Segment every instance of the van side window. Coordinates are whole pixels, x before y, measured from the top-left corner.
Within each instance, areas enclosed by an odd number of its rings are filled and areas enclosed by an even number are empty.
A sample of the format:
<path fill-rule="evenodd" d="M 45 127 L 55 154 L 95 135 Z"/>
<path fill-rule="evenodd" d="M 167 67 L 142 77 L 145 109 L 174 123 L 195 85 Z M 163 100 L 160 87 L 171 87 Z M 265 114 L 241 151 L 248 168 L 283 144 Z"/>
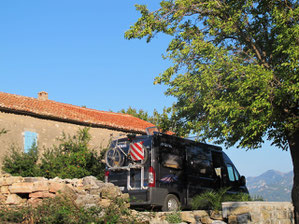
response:
<path fill-rule="evenodd" d="M 212 177 L 213 175 L 213 170 L 211 160 L 211 154 L 210 150 L 199 146 L 189 146 L 187 147 L 188 157 L 188 164 L 190 168 L 200 174 L 200 176 L 207 177 Z"/>
<path fill-rule="evenodd" d="M 229 179 L 231 182 L 234 182 L 239 180 L 239 173 L 237 171 L 231 164 L 227 164 L 227 168 Z"/>
<path fill-rule="evenodd" d="M 169 144 L 163 143 L 161 143 L 160 146 L 161 158 L 161 162 L 162 166 L 175 169 L 182 169 L 183 165 L 183 161 L 184 157 L 182 156 L 178 147 L 175 147 Z"/>

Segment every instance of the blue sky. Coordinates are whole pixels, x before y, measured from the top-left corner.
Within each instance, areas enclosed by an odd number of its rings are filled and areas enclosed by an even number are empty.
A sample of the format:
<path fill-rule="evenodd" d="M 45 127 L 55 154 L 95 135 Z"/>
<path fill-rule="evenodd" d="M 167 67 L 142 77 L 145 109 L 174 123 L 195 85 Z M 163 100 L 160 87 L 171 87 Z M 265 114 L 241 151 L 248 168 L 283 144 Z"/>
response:
<path fill-rule="evenodd" d="M 111 110 L 116 112 L 130 106 L 152 113 L 155 107 L 160 113 L 165 106 L 170 106 L 175 99 L 164 95 L 165 86 L 153 85 L 154 77 L 167 68 L 169 62 L 162 59 L 161 55 L 165 52 L 169 38 L 165 36 L 157 36 L 149 45 L 143 40 L 124 40 L 124 33 L 137 19 L 139 15 L 135 9 L 134 4 L 148 4 L 151 9 L 157 8 L 159 1 L 137 1 L 121 0 L 117 1 L 81 0 L 2 0 L 0 6 L 0 91 L 15 94 L 32 97 L 37 97 L 37 93 L 41 91 L 48 91 L 50 100 L 107 111 Z M 261 149 L 248 151 L 233 148 L 225 150 L 234 162 L 241 174 L 248 176 L 256 176 L 270 169 L 287 172 L 293 169 L 289 153 L 270 146 L 267 141 Z"/>

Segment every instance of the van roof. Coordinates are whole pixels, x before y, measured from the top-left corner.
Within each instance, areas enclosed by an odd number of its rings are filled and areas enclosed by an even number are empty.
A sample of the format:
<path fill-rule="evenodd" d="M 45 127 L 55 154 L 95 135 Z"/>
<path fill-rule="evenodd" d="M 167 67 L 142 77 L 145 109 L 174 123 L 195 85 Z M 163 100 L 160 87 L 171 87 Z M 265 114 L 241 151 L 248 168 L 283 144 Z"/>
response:
<path fill-rule="evenodd" d="M 182 141 L 188 144 L 193 144 L 205 146 L 208 146 L 213 149 L 218 151 L 222 151 L 222 148 L 219 146 L 209 144 L 200 142 L 199 141 L 195 141 L 190 139 L 182 138 L 177 136 L 164 134 L 165 133 L 157 133 L 155 134 L 166 138 L 173 139 L 176 141 Z"/>
<path fill-rule="evenodd" d="M 152 138 L 153 136 L 157 136 L 168 139 L 172 141 L 183 142 L 187 144 L 193 144 L 198 145 L 207 146 L 212 149 L 218 151 L 222 151 L 222 148 L 219 146 L 209 144 L 196 141 L 172 135 L 167 135 L 169 134 L 155 132 L 153 135 L 139 135 L 134 137 L 134 139 L 139 139 Z M 118 141 L 128 141 L 129 139 L 129 137 L 124 137 L 124 136 L 120 138 L 119 137 Z"/>

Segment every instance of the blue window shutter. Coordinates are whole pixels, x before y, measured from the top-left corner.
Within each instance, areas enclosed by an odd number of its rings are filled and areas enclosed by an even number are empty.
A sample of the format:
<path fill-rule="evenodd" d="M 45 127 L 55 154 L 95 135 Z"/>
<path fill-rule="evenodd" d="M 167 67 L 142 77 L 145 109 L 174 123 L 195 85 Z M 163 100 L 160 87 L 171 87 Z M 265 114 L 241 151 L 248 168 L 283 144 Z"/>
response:
<path fill-rule="evenodd" d="M 24 134 L 24 152 L 27 153 L 28 153 L 31 147 L 35 144 L 37 144 L 37 133 L 33 132 L 26 131 Z"/>

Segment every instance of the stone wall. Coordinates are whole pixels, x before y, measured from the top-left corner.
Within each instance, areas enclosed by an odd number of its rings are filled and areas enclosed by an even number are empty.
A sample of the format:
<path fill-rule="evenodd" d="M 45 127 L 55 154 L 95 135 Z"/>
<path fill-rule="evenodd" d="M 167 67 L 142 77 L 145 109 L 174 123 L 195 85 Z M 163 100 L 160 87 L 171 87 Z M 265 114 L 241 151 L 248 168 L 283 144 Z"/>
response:
<path fill-rule="evenodd" d="M 293 211 L 293 205 L 289 202 L 226 202 L 222 203 L 223 217 L 231 224 L 243 223 L 254 224 L 294 224 Z"/>
<path fill-rule="evenodd" d="M 0 206 L 16 206 L 26 204 L 36 205 L 46 198 L 51 198 L 59 195 L 64 194 L 71 198 L 79 206 L 89 207 L 94 206 L 104 208 L 108 208 L 113 201 L 113 198 L 124 198 L 125 207 L 129 207 L 128 200 L 128 194 L 122 194 L 119 188 L 110 183 L 104 183 L 91 176 L 80 179 L 59 179 L 61 178 L 48 179 L 41 177 L 26 177 L 12 176 L 8 174 L 2 174 L 2 176 L 0 171 Z M 170 212 L 138 212 L 134 210 L 130 210 L 129 217 L 135 217 L 140 223 L 161 224 L 167 224 L 170 216 L 175 215 L 180 216 L 181 223 L 202 224 L 290 224 L 294 224 L 293 215 L 293 207 L 291 203 L 285 202 L 226 202 L 222 204 L 222 212 L 210 211 L 184 211 L 176 213 Z"/>
<path fill-rule="evenodd" d="M 25 131 L 35 132 L 38 136 L 38 143 L 39 149 L 48 148 L 54 144 L 58 144 L 57 138 L 62 136 L 63 132 L 71 135 L 75 135 L 80 127 L 82 130 L 85 126 L 78 125 L 65 122 L 61 122 L 52 120 L 43 119 L 25 115 L 21 115 L 9 113 L 1 112 L 0 110 L 0 130 L 3 128 L 8 131 L 6 134 L 0 135 L 0 169 L 5 154 L 7 153 L 12 144 L 13 144 L 23 150 L 24 144 L 24 135 Z M 102 128 L 90 128 L 89 134 L 90 133 L 92 137 L 90 144 L 90 147 L 96 150 L 100 150 L 101 148 L 106 147 L 111 137 L 111 135 L 115 136 L 119 136 L 121 134 L 126 134 L 123 132 Z"/>
<path fill-rule="evenodd" d="M 226 202 L 222 204 L 222 211 L 218 212 L 214 211 L 206 211 L 202 210 L 194 211 L 184 211 L 177 213 L 180 217 L 182 222 L 186 223 L 197 224 L 294 224 L 293 211 L 293 205 L 289 202 Z M 150 217 L 150 223 L 162 223 L 167 224 L 167 219 L 171 214 L 170 212 L 166 212 L 152 213 L 142 213 Z"/>
<path fill-rule="evenodd" d="M 47 179 L 43 177 L 28 177 L 12 176 L 8 174 L 4 174 L 0 179 L 0 206 L 15 206 L 29 204 L 34 206 L 41 202 L 44 198 L 52 198 L 61 195 L 65 195 L 73 200 L 79 206 L 89 207 L 94 206 L 107 207 L 111 204 L 111 199 L 117 197 L 121 197 L 128 200 L 128 194 L 122 194 L 119 188 L 110 183 L 104 183 L 92 176 L 85 177 L 81 179 L 63 179 L 57 178 L 51 179 Z"/>

